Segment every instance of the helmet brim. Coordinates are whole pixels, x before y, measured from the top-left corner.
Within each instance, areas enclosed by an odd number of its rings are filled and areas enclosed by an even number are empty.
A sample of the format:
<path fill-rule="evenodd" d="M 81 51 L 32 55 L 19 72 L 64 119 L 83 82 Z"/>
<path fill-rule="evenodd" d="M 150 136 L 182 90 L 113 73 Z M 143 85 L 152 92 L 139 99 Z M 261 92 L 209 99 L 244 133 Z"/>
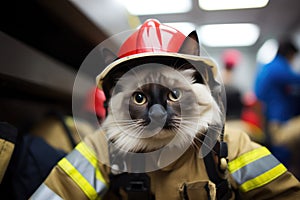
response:
<path fill-rule="evenodd" d="M 179 63 L 189 63 L 199 74 L 203 79 L 207 70 L 211 71 L 215 79 L 217 76 L 217 68 L 215 63 L 211 59 L 203 57 L 191 55 L 176 53 L 166 53 L 158 52 L 160 53 L 153 52 L 148 53 L 142 53 L 129 56 L 122 58 L 116 60 L 110 64 L 98 75 L 96 79 L 96 83 L 99 89 L 102 89 L 105 93 L 107 98 L 109 98 L 109 92 L 114 86 L 114 82 L 119 78 L 125 73 L 136 66 L 148 63 L 159 63 L 171 66 L 172 68 L 172 64 L 175 63 L 180 66 L 183 65 Z"/>

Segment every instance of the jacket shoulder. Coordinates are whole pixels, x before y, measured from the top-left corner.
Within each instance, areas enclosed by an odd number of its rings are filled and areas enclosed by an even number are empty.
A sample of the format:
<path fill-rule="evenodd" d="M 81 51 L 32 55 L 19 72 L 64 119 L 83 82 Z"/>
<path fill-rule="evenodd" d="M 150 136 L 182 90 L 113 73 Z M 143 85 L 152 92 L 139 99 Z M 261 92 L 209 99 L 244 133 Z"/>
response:
<path fill-rule="evenodd" d="M 229 163 L 228 167 L 230 175 L 229 180 L 234 188 L 238 189 L 240 197 L 243 199 L 297 199 L 300 194 L 300 186 L 299 182 L 271 153 L 268 149 L 255 142 L 251 141 L 250 137 L 244 132 L 233 128 L 229 126 L 225 126 L 225 140 L 228 144 L 228 157 Z"/>
<path fill-rule="evenodd" d="M 261 145 L 251 140 L 247 133 L 236 128 L 231 127 L 231 126 L 226 124 L 225 127 L 225 131 L 224 140 L 227 142 L 228 146 L 228 157 L 229 161 L 236 159 L 236 158 L 245 153 L 257 148 L 261 147 Z"/>

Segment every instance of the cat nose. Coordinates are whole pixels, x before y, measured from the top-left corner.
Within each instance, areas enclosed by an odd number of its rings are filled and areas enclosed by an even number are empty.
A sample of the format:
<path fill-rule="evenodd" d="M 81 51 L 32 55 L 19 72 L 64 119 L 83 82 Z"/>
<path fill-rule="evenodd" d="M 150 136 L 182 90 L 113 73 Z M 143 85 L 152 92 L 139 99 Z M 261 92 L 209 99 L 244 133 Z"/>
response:
<path fill-rule="evenodd" d="M 158 104 L 154 104 L 154 105 L 150 107 L 149 113 L 149 117 L 151 120 L 151 122 L 158 122 L 163 123 L 161 122 L 165 123 L 167 117 L 167 113 L 165 109 L 162 105 Z"/>

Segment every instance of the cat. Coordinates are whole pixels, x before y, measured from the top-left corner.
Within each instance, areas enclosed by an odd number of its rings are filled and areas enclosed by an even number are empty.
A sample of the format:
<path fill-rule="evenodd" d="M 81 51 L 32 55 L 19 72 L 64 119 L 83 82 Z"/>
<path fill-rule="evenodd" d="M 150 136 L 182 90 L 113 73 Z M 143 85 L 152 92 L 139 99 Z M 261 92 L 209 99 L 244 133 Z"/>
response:
<path fill-rule="evenodd" d="M 156 68 L 152 66 L 144 66 L 123 77 L 118 81 L 121 86 L 116 95 L 112 95 L 110 104 L 111 108 L 107 118 L 103 123 L 103 127 L 109 140 L 114 142 L 116 146 L 125 151 L 134 152 L 148 152 L 156 150 L 165 146 L 172 141 L 172 146 L 184 146 L 192 142 L 197 138 L 206 132 L 209 124 L 215 124 L 220 122 L 219 108 L 216 102 L 211 95 L 208 86 L 195 82 L 194 74 L 196 70 L 190 69 L 178 70 L 165 66 Z"/>
<path fill-rule="evenodd" d="M 169 63 L 167 62 L 150 63 L 139 66 L 132 66 L 128 69 L 114 77 L 110 77 L 114 81 L 106 81 L 106 83 L 114 83 L 113 91 L 106 91 L 110 96 L 108 115 L 102 126 L 107 135 L 108 140 L 114 143 L 116 147 L 126 152 L 151 152 L 159 149 L 167 145 L 172 148 L 175 147 L 181 147 L 194 144 L 205 134 L 209 126 L 213 127 L 214 124 L 220 124 L 221 120 L 221 113 L 216 101 L 212 96 L 210 89 L 203 79 L 191 64 L 178 59 Z M 180 49 L 179 53 L 199 55 L 199 46 L 196 33 L 192 32 L 187 38 Z"/>

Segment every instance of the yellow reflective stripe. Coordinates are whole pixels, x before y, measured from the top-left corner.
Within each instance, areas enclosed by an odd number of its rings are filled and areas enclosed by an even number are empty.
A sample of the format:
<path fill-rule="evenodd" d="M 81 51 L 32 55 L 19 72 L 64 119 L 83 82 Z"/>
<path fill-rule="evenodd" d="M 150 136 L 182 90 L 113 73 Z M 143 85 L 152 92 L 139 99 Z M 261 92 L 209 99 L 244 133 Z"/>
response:
<path fill-rule="evenodd" d="M 96 171 L 96 178 L 106 185 L 107 187 L 107 184 L 98 167 L 97 162 L 98 162 L 97 158 L 95 154 L 85 143 L 82 142 L 78 144 L 75 149 L 79 151 L 89 162 L 95 169 Z"/>
<path fill-rule="evenodd" d="M 270 182 L 280 176 L 287 171 L 283 164 L 280 163 L 280 164 L 268 171 L 252 179 L 247 181 L 240 186 L 241 190 L 244 192 L 246 192 L 264 185 Z"/>
<path fill-rule="evenodd" d="M 64 158 L 58 162 L 58 164 L 68 176 L 70 176 L 75 183 L 79 186 L 89 199 L 94 200 L 94 199 L 98 199 L 98 195 L 96 191 L 90 184 L 77 170 L 66 158 Z"/>
<path fill-rule="evenodd" d="M 265 147 L 261 147 L 256 149 L 255 149 L 242 155 L 236 159 L 228 163 L 228 168 L 231 173 L 233 173 L 243 167 L 254 161 L 259 159 L 263 157 L 271 154 L 269 150 Z"/>

